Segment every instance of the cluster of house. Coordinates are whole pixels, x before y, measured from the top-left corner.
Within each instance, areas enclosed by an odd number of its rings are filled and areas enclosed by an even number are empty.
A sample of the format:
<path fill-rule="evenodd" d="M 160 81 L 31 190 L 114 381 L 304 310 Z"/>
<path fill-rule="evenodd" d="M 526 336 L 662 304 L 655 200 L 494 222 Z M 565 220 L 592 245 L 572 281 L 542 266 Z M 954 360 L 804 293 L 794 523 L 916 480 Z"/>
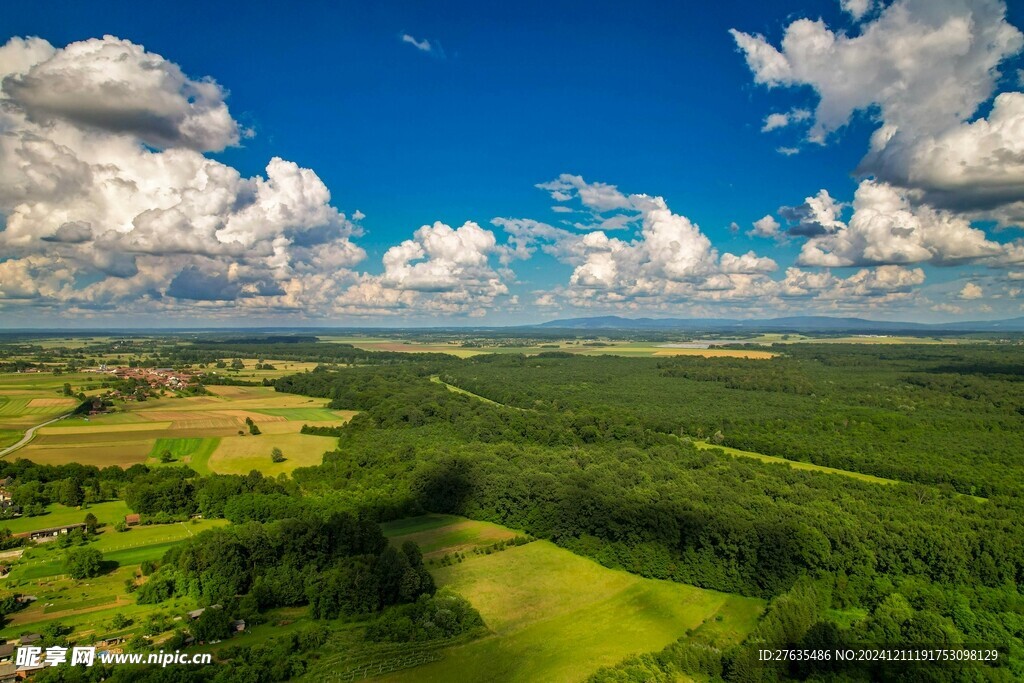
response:
<path fill-rule="evenodd" d="M 21 658 L 16 656 L 18 647 L 41 647 L 42 634 L 34 633 L 21 636 L 18 640 L 5 643 L 0 646 L 0 683 L 11 683 L 25 680 L 47 666 L 46 662 L 42 660 L 34 664 L 19 663 Z M 125 642 L 125 637 L 113 637 L 95 642 L 91 647 L 99 654 L 106 652 L 119 653 L 123 651 L 119 646 Z"/>
<path fill-rule="evenodd" d="M 135 368 L 122 366 L 110 367 L 104 364 L 96 368 L 87 368 L 85 372 L 108 374 L 120 380 L 127 380 L 132 379 L 141 384 L 145 384 L 151 388 L 168 388 L 174 390 L 183 390 L 190 384 L 194 382 L 194 374 L 188 371 L 176 370 L 172 368 Z M 114 396 L 128 400 L 134 400 L 134 394 L 115 391 Z"/>
<path fill-rule="evenodd" d="M 18 647 L 23 646 L 31 646 L 38 643 L 42 638 L 42 634 L 34 633 L 21 636 L 18 640 L 5 643 L 0 646 L 0 683 L 10 683 L 23 680 L 44 667 L 40 665 L 36 666 L 19 665 L 15 664 L 15 654 Z"/>

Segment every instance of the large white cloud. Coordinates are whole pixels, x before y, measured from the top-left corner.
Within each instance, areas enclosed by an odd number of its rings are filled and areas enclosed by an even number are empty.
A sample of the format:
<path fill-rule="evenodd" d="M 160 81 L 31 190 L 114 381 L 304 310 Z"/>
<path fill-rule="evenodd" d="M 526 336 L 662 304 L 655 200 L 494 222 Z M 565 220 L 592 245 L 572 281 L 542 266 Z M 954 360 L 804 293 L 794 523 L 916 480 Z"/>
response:
<path fill-rule="evenodd" d="M 476 290 L 486 292 L 492 296 L 508 291 L 489 263 L 489 256 L 497 252 L 497 242 L 493 233 L 470 221 L 455 229 L 438 221 L 434 225 L 421 227 L 411 239 L 389 249 L 383 257 L 384 268 L 383 281 L 386 285 L 409 290 L 429 292 L 450 292 L 456 290 Z"/>
<path fill-rule="evenodd" d="M 823 311 L 846 311 L 911 301 L 925 278 L 923 270 L 893 265 L 863 268 L 844 278 L 826 269 L 820 271 L 789 268 L 781 280 L 770 276 L 779 268 L 774 260 L 750 252 L 740 255 L 720 252 L 698 226 L 684 216 L 672 212 L 663 198 L 639 194 L 625 195 L 612 185 L 586 182 L 582 177 L 564 174 L 557 180 L 539 185 L 557 201 L 566 202 L 576 199 L 599 218 L 609 212 L 635 213 L 639 228 L 632 237 L 612 237 L 601 229 L 582 233 L 527 219 L 497 219 L 493 222 L 509 235 L 508 258 L 527 258 L 539 249 L 574 267 L 566 286 L 538 295 L 538 305 L 550 306 L 559 303 L 578 308 L 616 309 L 626 311 L 675 311 L 682 305 L 695 312 L 706 306 L 718 306 L 720 310 L 805 310 L 809 304 Z M 794 224 L 812 221 L 819 227 L 813 234 L 837 233 L 848 228 L 838 217 L 842 206 L 824 192 L 808 199 L 803 210 L 791 213 Z M 765 216 L 751 234 L 777 237 L 781 226 L 770 216 Z"/>
<path fill-rule="evenodd" d="M 509 291 L 502 275 L 490 265 L 491 257 L 502 252 L 493 233 L 472 222 L 453 228 L 440 222 L 418 228 L 411 239 L 388 249 L 383 258 L 384 272 L 380 275 L 362 275 L 357 282 L 342 292 L 332 304 L 332 312 L 339 314 L 379 314 L 399 312 L 407 314 L 466 314 L 481 316 Z"/>
<path fill-rule="evenodd" d="M 315 172 L 279 158 L 270 159 L 264 176 L 247 177 L 202 153 L 237 144 L 242 133 L 227 109 L 225 91 L 211 79 L 189 79 L 177 65 L 130 42 L 107 36 L 55 48 L 44 40 L 14 38 L 0 48 L 0 216 L 0 305 L 58 306 L 64 309 L 186 315 L 194 307 L 316 315 L 426 311 L 435 297 L 450 314 L 473 312 L 508 290 L 486 263 L 497 250 L 493 234 L 470 223 L 455 231 L 439 224 L 424 228 L 385 255 L 383 277 L 357 272 L 366 252 L 353 241 L 362 233 L 360 225 L 333 207 L 331 193 Z"/>
<path fill-rule="evenodd" d="M 131 43 L 108 37 L 56 49 L 39 39 L 13 39 L 0 49 L 0 211 L 6 218 L 0 241 L 5 259 L 0 286 L 7 299 L 16 275 L 49 269 L 70 274 L 61 287 L 36 287 L 31 294 L 42 299 L 87 306 L 137 305 L 165 297 L 198 301 L 226 301 L 242 298 L 258 299 L 271 308 L 279 305 L 294 280 L 318 265 L 331 265 L 340 281 L 355 276 L 347 270 L 363 259 L 365 253 L 350 240 L 361 229 L 330 204 L 330 193 L 313 171 L 275 157 L 268 163 L 265 177 L 244 178 L 235 169 L 204 156 L 200 150 L 216 150 L 238 141 L 238 127 L 224 104 L 224 92 L 213 81 L 188 79 L 177 66 Z"/>
<path fill-rule="evenodd" d="M 778 49 L 762 36 L 731 31 L 757 81 L 768 86 L 811 86 L 819 97 L 808 136 L 811 141 L 823 143 L 829 135 L 849 122 L 856 112 L 865 112 L 881 121 L 857 172 L 912 191 L 914 202 L 962 212 L 972 218 L 994 219 L 1003 224 L 1020 223 L 1024 217 L 1024 94 L 1010 91 L 997 96 L 989 114 L 974 119 L 982 106 L 994 95 L 1000 76 L 999 65 L 1024 47 L 1024 35 L 1006 20 L 1006 8 L 1002 0 L 897 0 L 852 33 L 831 29 L 821 20 L 799 19 L 789 24 Z M 856 21 L 872 11 L 874 3 L 843 0 L 843 6 Z"/>
<path fill-rule="evenodd" d="M 1024 93 L 1009 92 L 998 95 L 988 116 L 950 128 L 933 135 L 904 135 L 888 126 L 875 135 L 872 150 L 860 166 L 883 180 L 921 190 L 923 200 L 938 206 L 978 213 L 993 212 L 1004 223 L 1020 222 L 1024 211 Z"/>
<path fill-rule="evenodd" d="M 238 142 L 239 128 L 226 107 L 224 90 L 211 79 L 193 80 L 185 76 L 178 66 L 128 41 L 107 36 L 71 44 L 57 51 L 40 39 L 14 39 L 0 51 L 0 70 L 4 95 L 34 122 L 44 124 L 58 119 L 77 125 L 120 134 L 131 134 L 150 145 L 158 147 L 186 147 L 198 150 L 221 150 Z"/>
<path fill-rule="evenodd" d="M 1024 46 L 1024 35 L 1005 20 L 1005 6 L 998 0 L 898 0 L 885 9 L 876 19 L 861 26 L 860 34 L 851 35 L 831 30 L 821 20 L 799 19 L 788 25 L 779 50 L 761 36 L 731 31 L 744 54 L 757 82 L 772 86 L 810 85 L 820 95 L 810 135 L 818 140 L 847 123 L 854 112 L 877 106 L 885 123 L 923 133 L 943 131 L 969 118 L 992 93 L 999 75 L 997 65 Z"/>
<path fill-rule="evenodd" d="M 832 217 L 829 229 L 811 235 L 800 251 L 799 261 L 802 265 L 823 266 L 844 266 L 874 264 L 922 263 L 927 262 L 943 265 L 982 260 L 995 264 L 1016 261 L 1015 245 L 1005 245 L 989 240 L 984 231 L 973 227 L 967 219 L 947 211 L 935 209 L 925 205 L 915 206 L 908 199 L 907 192 L 884 183 L 866 180 L 857 189 L 853 203 L 854 211 L 848 225 Z"/>
<path fill-rule="evenodd" d="M 996 92 L 1001 80 L 1000 66 L 1024 47 L 1024 34 L 1008 22 L 1003 0 L 896 0 L 889 4 L 860 0 L 839 0 L 854 24 L 845 28 L 828 27 L 822 20 L 800 19 L 788 23 L 778 47 L 760 35 L 731 31 L 756 81 L 771 88 L 809 86 L 818 97 L 807 135 L 809 141 L 822 144 L 859 114 L 877 122 L 867 152 L 854 172 L 861 177 L 848 221 L 842 218 L 847 206 L 823 190 L 797 207 L 782 207 L 778 214 L 789 223 L 787 234 L 806 238 L 796 262 L 801 266 L 823 267 L 878 266 L 864 270 L 863 284 L 887 272 L 881 288 L 889 290 L 896 282 L 892 270 L 898 264 L 1014 266 L 1024 262 L 1024 240 L 1003 240 L 987 233 L 987 220 L 1003 226 L 1024 225 L 1024 92 Z M 787 273 L 788 291 L 804 297 L 810 291 L 799 282 L 832 277 L 798 269 L 792 277 Z M 792 122 L 777 115 L 765 121 L 767 130 Z M 982 296 L 984 291 L 969 283 L 962 291 Z M 850 295 L 856 276 L 838 291 Z M 952 312 L 947 303 L 933 310 Z M 800 94 L 797 107 L 805 104 Z"/>
<path fill-rule="evenodd" d="M 733 289 L 731 277 L 767 273 L 778 269 L 774 260 L 750 252 L 739 256 L 730 253 L 720 254 L 700 228 L 686 217 L 672 212 L 663 198 L 640 194 L 626 195 L 613 185 L 597 182 L 588 182 L 576 175 L 562 174 L 556 180 L 538 185 L 558 201 L 565 202 L 576 199 L 598 219 L 594 224 L 597 228 L 607 223 L 607 214 L 622 218 L 615 227 L 639 223 L 639 232 L 632 238 L 610 237 L 605 229 L 595 229 L 582 233 L 571 232 L 532 221 L 499 219 L 496 223 L 510 233 L 510 243 L 523 253 L 530 253 L 534 244 L 547 242 L 544 250 L 575 267 L 568 282 L 571 288 L 599 290 L 611 298 L 655 296 L 666 289 L 711 290 Z"/>
<path fill-rule="evenodd" d="M 606 215 L 634 214 L 639 227 L 632 236 L 614 237 L 599 229 L 581 233 L 529 219 L 495 219 L 494 224 L 508 233 L 507 259 L 530 257 L 539 249 L 574 267 L 568 282 L 552 291 L 536 293 L 536 306 L 619 311 L 634 314 L 658 312 L 677 315 L 681 309 L 692 315 L 760 315 L 785 311 L 845 314 L 890 314 L 899 307 L 915 306 L 926 275 L 922 269 L 887 263 L 878 266 L 861 257 L 807 265 L 821 266 L 866 265 L 845 276 L 826 268 L 789 267 L 781 278 L 772 276 L 779 269 L 775 261 L 751 251 L 744 254 L 720 253 L 698 226 L 684 216 L 672 212 L 663 198 L 639 194 L 626 195 L 610 184 L 589 183 L 579 176 L 564 174 L 557 180 L 539 185 L 561 203 L 576 200 L 599 219 Z M 785 213 L 794 233 L 814 234 L 821 237 L 841 234 L 850 228 L 841 220 L 842 204 L 823 191 Z M 782 227 L 772 216 L 764 216 L 748 236 L 780 237 Z"/>

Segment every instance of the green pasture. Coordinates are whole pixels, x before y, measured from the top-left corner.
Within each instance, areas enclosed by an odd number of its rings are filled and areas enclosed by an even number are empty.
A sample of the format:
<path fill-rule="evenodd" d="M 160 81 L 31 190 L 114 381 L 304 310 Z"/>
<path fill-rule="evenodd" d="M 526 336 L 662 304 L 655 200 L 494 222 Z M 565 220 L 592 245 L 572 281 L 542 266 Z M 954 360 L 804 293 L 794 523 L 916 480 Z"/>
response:
<path fill-rule="evenodd" d="M 712 444 L 702 441 L 692 441 L 693 445 L 702 450 L 718 449 L 734 457 L 747 457 L 774 464 L 786 464 L 796 469 L 810 470 L 842 475 L 855 479 L 872 483 L 893 485 L 901 482 L 852 471 L 838 469 L 806 462 L 791 460 L 779 457 Z"/>
<path fill-rule="evenodd" d="M 227 520 L 219 519 L 198 519 L 185 522 L 155 525 L 141 525 L 130 527 L 125 532 L 118 532 L 112 528 L 104 528 L 95 542 L 90 545 L 103 552 L 105 557 L 110 553 L 127 551 L 139 548 L 178 542 L 206 530 L 228 524 Z"/>
<path fill-rule="evenodd" d="M 16 430 L 4 429 L 0 429 L 0 450 L 18 442 L 22 438 L 23 433 Z"/>
<path fill-rule="evenodd" d="M 446 387 L 449 391 L 476 399 L 488 404 L 497 406 L 501 404 L 492 400 L 453 385 L 442 381 L 439 376 L 434 375 L 430 378 L 432 382 L 438 383 Z"/>
<path fill-rule="evenodd" d="M 195 437 L 193 438 L 158 438 L 150 453 L 151 465 L 157 465 L 161 464 L 159 460 L 163 453 L 170 452 L 174 460 L 168 465 L 187 465 L 200 474 L 207 475 L 211 473 L 208 466 L 208 460 L 220 443 L 220 437 Z"/>
<path fill-rule="evenodd" d="M 485 555 L 465 553 L 465 561 L 449 566 L 431 568 L 439 586 L 449 587 L 468 599 L 480 612 L 492 635 L 442 651 L 440 660 L 385 676 L 386 681 L 450 681 L 454 680 L 547 681 L 581 681 L 600 667 L 613 665 L 632 654 L 657 651 L 693 630 L 712 623 L 722 639 L 736 643 L 752 630 L 764 608 L 764 601 L 700 589 L 679 583 L 640 578 L 627 572 L 609 569 L 545 541 L 534 542 Z M 415 529 L 414 534 L 444 532 L 445 526 L 434 526 L 438 519 L 430 516 L 391 526 L 388 531 Z M 393 543 L 403 537 L 392 536 Z"/>
<path fill-rule="evenodd" d="M 428 514 L 420 516 L 407 518 L 381 523 L 381 528 L 384 535 L 389 538 L 437 529 L 461 522 L 466 519 L 458 516 L 442 514 Z"/>
<path fill-rule="evenodd" d="M 145 525 L 133 527 L 124 532 L 118 532 L 107 526 L 89 546 L 102 552 L 105 561 L 115 562 L 120 566 L 135 566 L 146 560 L 159 560 L 167 550 L 183 540 L 202 531 L 227 524 L 226 520 L 197 520 L 193 522 L 159 525 Z M 11 574 L 11 582 L 31 581 L 64 575 L 63 562 L 67 549 L 58 547 L 53 541 L 27 550 L 20 560 L 14 565 Z"/>
<path fill-rule="evenodd" d="M 55 503 L 46 507 L 47 514 L 31 517 L 25 516 L 8 520 L 0 520 L 0 528 L 6 527 L 10 529 L 12 533 L 18 533 L 84 522 L 85 516 L 91 512 L 102 523 L 113 525 L 132 512 L 123 501 L 118 500 L 93 504 L 87 507 L 77 508 L 69 507 Z"/>
<path fill-rule="evenodd" d="M 445 553 L 470 551 L 474 548 L 492 545 L 500 541 L 510 539 L 522 534 L 496 524 L 468 520 L 451 516 L 437 515 L 427 515 L 425 521 L 427 525 L 435 521 L 445 520 L 446 523 L 419 529 L 414 531 L 405 530 L 400 534 L 391 535 L 391 541 L 398 546 L 407 540 L 417 543 L 425 558 L 432 559 Z M 434 520 L 435 516 L 442 520 Z M 424 518 L 412 518 L 418 520 Z"/>

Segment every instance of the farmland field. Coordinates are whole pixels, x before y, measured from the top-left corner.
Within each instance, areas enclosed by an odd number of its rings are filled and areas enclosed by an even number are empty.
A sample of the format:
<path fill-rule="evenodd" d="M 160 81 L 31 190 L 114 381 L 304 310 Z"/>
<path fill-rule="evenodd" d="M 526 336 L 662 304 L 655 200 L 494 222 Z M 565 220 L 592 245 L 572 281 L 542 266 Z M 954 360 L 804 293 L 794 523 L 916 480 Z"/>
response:
<path fill-rule="evenodd" d="M 467 358 L 490 353 L 535 355 L 540 353 L 556 351 L 585 355 L 662 356 L 687 355 L 709 357 L 738 357 L 756 359 L 765 359 L 778 355 L 772 351 L 753 349 L 690 348 L 674 348 L 660 343 L 611 341 L 592 345 L 563 341 L 554 343 L 519 346 L 514 345 L 467 347 L 456 344 L 435 344 L 409 341 L 336 338 L 324 337 L 325 340 L 350 344 L 362 349 L 373 351 L 388 351 L 412 353 L 444 353 L 460 358 Z"/>
<path fill-rule="evenodd" d="M 73 410 L 79 403 L 75 398 L 62 395 L 65 382 L 78 382 L 89 376 L 68 374 L 56 377 L 48 373 L 0 373 L 0 449 L 18 442 L 27 429 Z"/>
<path fill-rule="evenodd" d="M 114 465 L 125 467 L 139 463 L 160 464 L 159 458 L 166 450 L 172 454 L 172 464 L 187 464 L 203 474 L 214 472 L 247 472 L 256 469 L 275 474 L 312 464 L 319 464 L 322 453 L 333 448 L 333 440 L 298 433 L 304 423 L 319 426 L 337 426 L 351 417 L 355 412 L 327 410 L 323 400 L 278 393 L 267 387 L 214 386 L 206 396 L 163 398 L 123 404 L 116 412 L 85 417 L 71 417 L 39 430 L 35 440 L 8 457 L 22 457 L 43 464 L 78 463 L 103 467 Z M 43 415 L 62 409 L 65 399 L 7 398 L 3 403 L 13 415 L 25 416 L 34 411 Z M 247 417 L 256 422 L 264 433 L 261 441 L 238 434 L 248 432 Z M 283 464 L 270 463 L 270 449 L 279 447 L 291 454 Z M 28 404 L 40 400 L 47 404 L 33 408 Z M 20 433 L 12 430 L 10 441 L 15 442 Z"/>
<path fill-rule="evenodd" d="M 134 439 L 111 439 L 98 442 L 87 441 L 83 443 L 73 436 L 69 441 L 50 446 L 37 443 L 32 443 L 17 452 L 18 457 L 25 458 L 41 464 L 51 465 L 72 462 L 100 467 L 115 465 L 125 467 L 144 462 L 152 447 L 150 441 Z"/>
<path fill-rule="evenodd" d="M 724 641 L 738 642 L 753 628 L 763 608 L 762 601 L 708 591 L 677 583 L 639 578 L 626 572 L 608 569 L 543 541 L 534 542 L 485 555 L 466 554 L 465 562 L 432 569 L 438 583 L 466 597 L 479 610 L 492 635 L 443 652 L 443 660 L 390 675 L 383 680 L 398 681 L 500 680 L 505 681 L 579 681 L 600 666 L 612 665 L 631 654 L 656 651 L 706 623 L 716 623 Z M 449 538 L 453 545 L 437 547 L 436 552 L 452 552 L 465 546 L 467 535 L 490 539 L 500 527 L 467 521 L 427 519 L 427 527 L 437 520 L 448 524 L 391 538 L 396 543 L 434 533 L 437 540 Z"/>

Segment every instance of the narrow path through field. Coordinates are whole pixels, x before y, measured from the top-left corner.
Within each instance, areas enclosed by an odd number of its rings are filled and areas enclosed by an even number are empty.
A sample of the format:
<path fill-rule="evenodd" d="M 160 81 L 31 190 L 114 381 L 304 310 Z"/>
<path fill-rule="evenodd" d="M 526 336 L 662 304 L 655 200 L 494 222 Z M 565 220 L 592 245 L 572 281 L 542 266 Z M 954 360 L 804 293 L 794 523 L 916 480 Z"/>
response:
<path fill-rule="evenodd" d="M 495 401 L 463 389 L 454 385 L 442 381 L 438 375 L 434 375 L 430 378 L 432 382 L 438 383 L 446 387 L 449 391 L 471 397 L 491 405 L 498 406 L 523 411 L 527 409 L 507 405 Z"/>
<path fill-rule="evenodd" d="M 748 451 L 712 444 L 705 441 L 693 440 L 693 445 L 702 450 L 719 449 L 729 455 L 736 457 L 748 457 L 771 463 L 787 464 L 795 469 L 811 470 L 847 476 L 863 481 L 880 484 L 891 485 L 904 483 L 898 480 L 884 478 L 858 472 L 839 469 L 807 462 L 792 460 L 776 456 L 772 456 L 756 452 Z"/>
<path fill-rule="evenodd" d="M 68 412 L 37 425 L 30 427 L 20 441 L 0 451 L 0 459 L 28 444 L 34 438 L 36 430 L 43 427 L 56 422 L 74 413 Z"/>
<path fill-rule="evenodd" d="M 889 479 L 859 472 L 839 469 L 807 462 L 792 460 L 776 456 L 770 456 L 756 452 L 746 451 L 729 447 L 716 445 L 701 441 L 692 441 L 693 445 L 702 450 L 719 449 L 732 457 L 747 457 L 756 459 L 769 463 L 786 464 L 795 469 L 809 470 L 844 476 L 863 481 L 884 485 L 893 485 L 909 483 L 902 480 Z M 987 498 L 960 493 L 955 493 L 957 497 L 964 496 L 980 502 L 986 502 Z"/>
<path fill-rule="evenodd" d="M 900 480 L 889 479 L 859 472 L 846 470 L 800 461 L 722 446 L 713 445 L 704 441 L 694 440 L 690 442 L 696 447 L 704 450 L 717 448 L 734 457 L 748 457 L 771 463 L 787 464 L 795 469 L 811 470 L 844 476 L 862 481 L 885 485 L 892 485 L 907 483 Z M 499 403 L 445 382 L 435 375 L 430 380 L 442 384 L 451 391 L 472 397 L 490 404 L 521 410 L 523 409 Z M 957 496 L 966 496 L 978 501 L 986 501 L 986 498 L 957 493 Z"/>

